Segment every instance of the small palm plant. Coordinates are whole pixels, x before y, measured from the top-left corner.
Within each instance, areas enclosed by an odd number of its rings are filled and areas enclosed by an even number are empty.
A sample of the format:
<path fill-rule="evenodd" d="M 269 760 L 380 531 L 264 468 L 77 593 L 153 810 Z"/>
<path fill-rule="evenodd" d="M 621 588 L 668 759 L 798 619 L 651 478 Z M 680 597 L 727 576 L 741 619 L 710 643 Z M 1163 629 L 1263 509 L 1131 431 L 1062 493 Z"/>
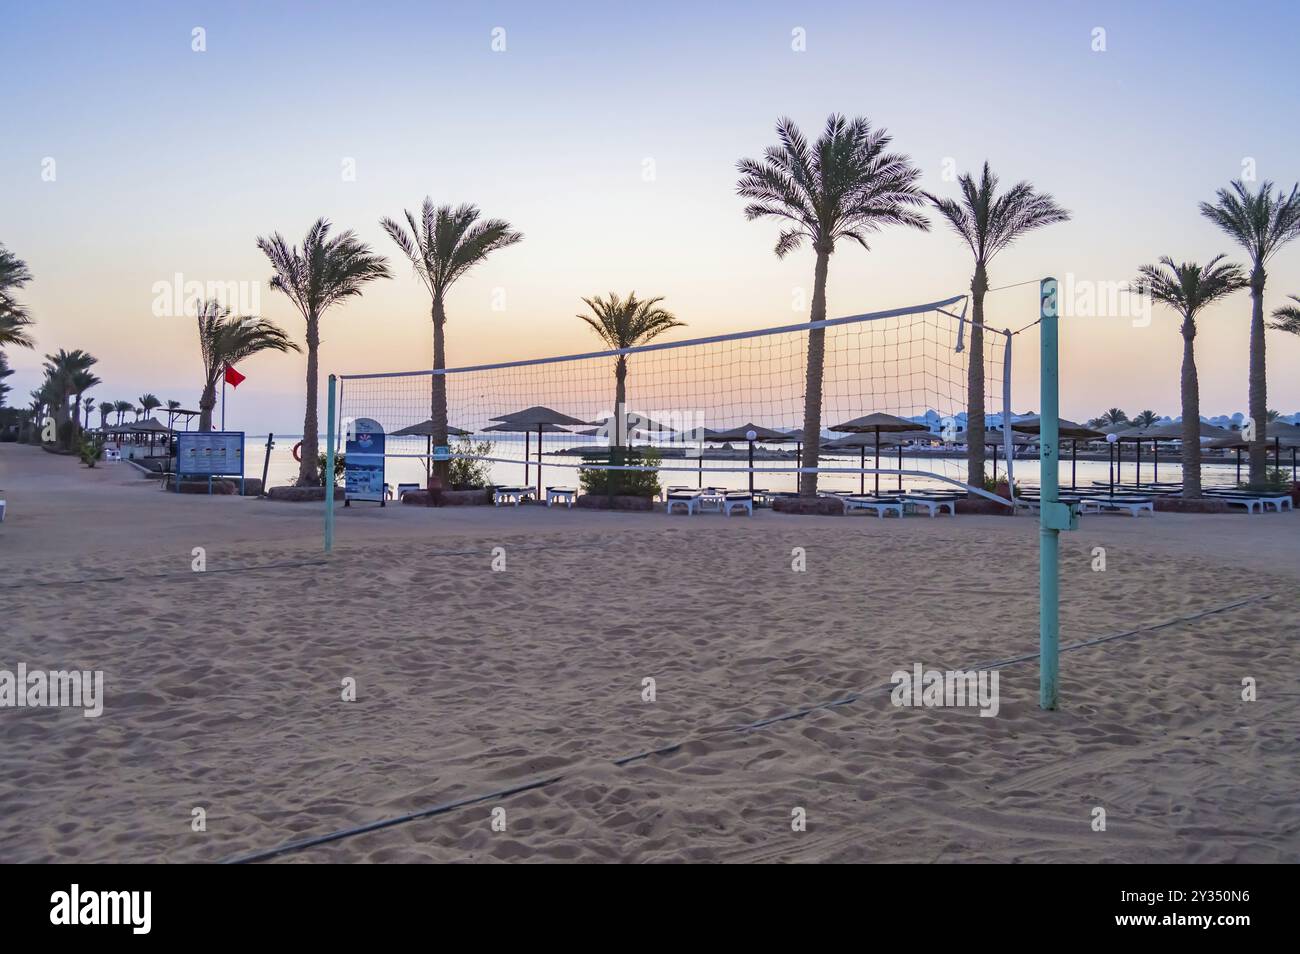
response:
<path fill-rule="evenodd" d="M 273 270 L 270 287 L 285 294 L 300 312 L 306 324 L 307 361 L 306 382 L 306 405 L 298 486 L 315 486 L 319 484 L 317 460 L 318 434 L 318 358 L 321 319 L 328 309 L 349 298 L 360 296 L 363 286 L 372 280 L 391 277 L 385 259 L 377 255 L 350 230 L 330 238 L 330 222 L 320 217 L 308 230 L 301 247 L 290 245 L 279 232 L 257 239 L 257 244 L 271 262 Z"/>
<path fill-rule="evenodd" d="M 1159 419 L 1159 415 L 1153 410 L 1148 409 L 1140 412 L 1132 418 L 1131 422 L 1135 427 L 1144 428 L 1149 428 L 1155 424 Z"/>
<path fill-rule="evenodd" d="M 1134 289 L 1174 309 L 1182 318 L 1183 355 L 1181 373 L 1181 387 L 1183 496 L 1189 498 L 1201 497 L 1201 465 L 1199 384 L 1194 345 L 1197 329 L 1196 319 L 1201 310 L 1246 285 L 1247 279 L 1239 266 L 1221 261 L 1225 256 L 1217 255 L 1203 267 L 1195 263 L 1176 264 L 1169 256 L 1162 257 L 1157 265 L 1141 265 Z"/>
<path fill-rule="evenodd" d="M 625 300 L 612 291 L 606 299 L 596 296 L 582 299 L 593 314 L 578 314 L 612 350 L 632 348 L 645 343 L 674 328 L 685 326 L 672 313 L 661 307 L 662 296 L 640 301 L 633 291 Z M 619 437 L 619 443 L 626 427 L 626 383 L 628 368 L 628 356 L 620 353 L 615 360 L 615 374 L 616 384 L 613 423 L 617 424 L 615 432 Z"/>

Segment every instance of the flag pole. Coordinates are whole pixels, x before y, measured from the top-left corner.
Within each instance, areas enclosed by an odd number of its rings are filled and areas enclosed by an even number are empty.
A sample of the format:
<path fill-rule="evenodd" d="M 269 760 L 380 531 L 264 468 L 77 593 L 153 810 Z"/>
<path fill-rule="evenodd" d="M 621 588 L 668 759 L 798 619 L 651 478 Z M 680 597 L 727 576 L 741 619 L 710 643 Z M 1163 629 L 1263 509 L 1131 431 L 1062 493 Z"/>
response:
<path fill-rule="evenodd" d="M 224 364 L 222 374 L 222 390 L 221 413 L 221 430 L 225 432 L 225 411 L 226 389 L 226 375 L 229 365 Z"/>

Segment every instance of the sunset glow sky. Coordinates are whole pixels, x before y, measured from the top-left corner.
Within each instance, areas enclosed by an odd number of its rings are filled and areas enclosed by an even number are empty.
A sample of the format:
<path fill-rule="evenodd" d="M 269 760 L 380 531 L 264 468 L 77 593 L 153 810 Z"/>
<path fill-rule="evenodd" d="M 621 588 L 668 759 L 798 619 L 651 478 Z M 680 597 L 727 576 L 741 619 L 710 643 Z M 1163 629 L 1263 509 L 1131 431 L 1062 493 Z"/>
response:
<path fill-rule="evenodd" d="M 473 202 L 526 235 L 460 282 L 449 299 L 448 362 L 466 364 L 592 350 L 599 344 L 576 315 L 581 297 L 615 291 L 664 296 L 692 337 L 797 321 L 791 300 L 812 282 L 812 252 L 774 258 L 775 223 L 745 221 L 735 189 L 737 158 L 760 156 L 782 114 L 815 136 L 831 111 L 868 117 L 923 169 L 925 189 L 953 195 L 944 161 L 966 172 L 988 159 L 1007 185 L 1026 177 L 1073 212 L 1074 221 L 1036 233 L 994 260 L 993 286 L 1053 275 L 1078 281 L 1122 281 L 1161 255 L 1199 261 L 1238 250 L 1196 210 L 1253 161 L 1257 179 L 1300 180 L 1300 125 L 1295 120 L 1294 38 L 1300 19 L 1295 3 L 987 3 L 976 16 L 968 3 L 563 4 L 321 3 L 4 3 L 0 66 L 10 93 L 0 165 L 0 241 L 28 263 L 36 279 L 22 294 L 36 319 L 37 350 L 9 349 L 14 404 L 38 384 L 43 353 L 81 347 L 99 356 L 97 400 L 132 399 L 146 391 L 196 407 L 202 372 L 192 319 L 152 315 L 157 281 L 267 282 L 271 270 L 254 239 L 278 230 L 295 243 L 321 214 L 390 256 L 395 276 L 325 316 L 321 373 L 427 368 L 432 350 L 427 294 L 378 224 L 431 196 L 439 203 Z M 1149 328 L 1118 318 L 1075 318 L 1062 322 L 1062 414 L 1084 420 L 1112 406 L 1177 415 L 1181 344 L 1176 316 L 1158 309 Z M 967 290 L 971 266 L 965 246 L 938 221 L 930 234 L 892 228 L 874 237 L 872 252 L 842 245 L 830 265 L 829 313 L 837 316 L 933 300 Z M 1249 298 L 1244 292 L 1204 314 L 1198 343 L 1204 415 L 1245 410 Z M 305 355 L 270 355 L 240 366 L 248 378 L 230 407 L 231 425 L 253 431 L 301 429 Z M 1270 408 L 1300 411 L 1300 338 L 1269 332 Z M 990 324 L 1019 327 L 1036 317 L 1037 291 L 1030 285 L 989 297 Z M 1272 261 L 1266 308 L 1300 292 L 1300 241 Z M 1036 356 L 1025 347 L 1017 361 L 1016 410 L 1037 409 Z M 261 285 L 260 310 L 302 340 L 302 322 L 288 300 Z M 193 28 L 206 30 L 206 53 L 191 50 Z M 505 28 L 506 51 L 492 50 L 493 28 Z M 791 50 L 794 29 L 806 30 L 806 52 Z M 41 178 L 46 158 L 55 159 L 55 181 Z M 1096 27 L 1105 29 L 1105 52 L 1093 50 Z M 355 160 L 355 182 L 343 178 L 346 159 Z"/>

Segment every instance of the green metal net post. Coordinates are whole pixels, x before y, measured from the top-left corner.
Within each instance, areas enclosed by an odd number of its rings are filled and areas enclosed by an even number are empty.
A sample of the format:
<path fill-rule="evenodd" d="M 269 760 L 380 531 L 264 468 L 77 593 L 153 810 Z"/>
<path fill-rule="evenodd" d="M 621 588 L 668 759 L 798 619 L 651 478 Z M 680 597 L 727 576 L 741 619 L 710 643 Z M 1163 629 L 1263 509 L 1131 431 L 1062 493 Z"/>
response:
<path fill-rule="evenodd" d="M 336 409 L 336 377 L 332 373 L 328 379 L 327 404 L 327 440 L 325 473 L 323 477 L 325 490 L 324 549 L 327 553 L 332 550 L 334 538 L 334 507 L 335 485 L 334 475 L 335 461 Z"/>

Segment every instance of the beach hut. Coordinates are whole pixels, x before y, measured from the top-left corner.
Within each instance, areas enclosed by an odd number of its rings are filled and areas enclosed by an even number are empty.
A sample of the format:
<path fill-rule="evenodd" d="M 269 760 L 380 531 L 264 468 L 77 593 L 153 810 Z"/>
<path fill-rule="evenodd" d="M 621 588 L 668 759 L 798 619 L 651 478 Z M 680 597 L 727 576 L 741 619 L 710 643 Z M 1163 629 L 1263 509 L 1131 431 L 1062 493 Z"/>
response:
<path fill-rule="evenodd" d="M 877 412 L 829 427 L 831 431 L 843 433 L 873 433 L 877 439 L 875 443 L 876 472 L 875 477 L 875 493 L 879 494 L 879 437 L 882 432 L 891 432 L 895 433 L 911 431 L 929 431 L 923 424 L 886 413 Z"/>
<path fill-rule="evenodd" d="M 1058 417 L 1058 433 L 1060 440 L 1069 439 L 1071 443 L 1071 489 L 1077 487 L 1077 442 L 1081 439 L 1087 441 L 1106 437 L 1105 432 Z M 1038 435 L 1041 433 L 1041 416 L 1035 415 L 1012 422 L 1011 427 L 1013 431 Z"/>
<path fill-rule="evenodd" d="M 750 494 L 754 489 L 754 446 L 755 442 L 788 443 L 791 439 L 787 433 L 755 424 L 751 422 L 737 427 L 720 431 L 705 430 L 705 440 L 715 442 L 746 441 L 748 445 L 749 479 L 748 483 Z"/>
<path fill-rule="evenodd" d="M 529 435 L 535 432 L 537 436 L 537 483 L 538 499 L 542 500 L 542 433 L 571 433 L 566 429 L 571 426 L 584 426 L 590 423 L 543 406 L 534 406 L 519 411 L 490 419 L 502 423 L 483 429 L 487 431 L 509 431 L 522 432 L 526 434 L 525 483 L 528 483 L 528 445 Z"/>

